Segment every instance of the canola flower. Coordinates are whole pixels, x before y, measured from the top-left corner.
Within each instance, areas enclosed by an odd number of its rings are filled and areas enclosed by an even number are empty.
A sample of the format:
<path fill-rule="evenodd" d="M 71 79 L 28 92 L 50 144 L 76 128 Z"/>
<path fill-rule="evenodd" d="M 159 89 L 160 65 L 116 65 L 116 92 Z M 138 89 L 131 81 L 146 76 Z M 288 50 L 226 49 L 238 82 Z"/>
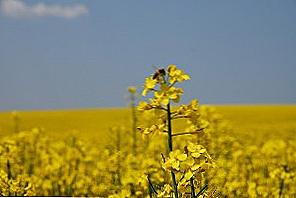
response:
<path fill-rule="evenodd" d="M 182 88 L 176 87 L 178 84 L 190 79 L 189 75 L 182 70 L 178 69 L 176 65 L 168 65 L 167 69 L 159 69 L 153 74 L 145 80 L 144 90 L 141 95 L 145 96 L 152 91 L 153 95 L 148 102 L 142 101 L 139 103 L 138 110 L 143 111 L 157 110 L 157 121 L 150 126 L 145 128 L 139 127 L 143 134 L 164 133 L 167 135 L 167 147 L 170 157 L 170 158 L 165 164 L 165 170 L 170 172 L 172 183 L 171 188 L 167 183 L 164 187 L 166 193 L 160 196 L 168 196 L 173 192 L 175 198 L 186 195 L 186 188 L 178 188 L 182 185 L 186 187 L 189 184 L 191 188 L 191 196 L 195 198 L 195 188 L 194 179 L 198 177 L 195 176 L 197 166 L 203 167 L 209 164 L 201 160 L 196 161 L 197 164 L 193 163 L 192 166 L 196 167 L 195 172 L 180 170 L 178 167 L 180 161 L 173 158 L 175 151 L 173 148 L 173 137 L 184 135 L 201 133 L 207 126 L 207 122 L 200 117 L 199 107 L 197 100 L 193 100 L 189 105 L 182 105 L 174 111 L 171 106 L 172 103 L 179 103 L 184 92 Z M 181 119 L 179 118 L 186 119 L 190 126 L 188 131 L 182 132 L 173 132 L 172 120 Z M 178 181 L 177 175 L 184 177 L 182 181 Z M 179 157 L 188 155 L 179 153 L 177 153 Z M 189 148 L 193 148 L 193 146 L 189 144 Z M 197 154 L 192 155 L 198 158 Z M 166 191 L 169 189 L 174 189 L 171 191 Z M 194 159 L 190 160 L 194 162 Z M 186 183 L 186 181 L 190 182 Z"/>

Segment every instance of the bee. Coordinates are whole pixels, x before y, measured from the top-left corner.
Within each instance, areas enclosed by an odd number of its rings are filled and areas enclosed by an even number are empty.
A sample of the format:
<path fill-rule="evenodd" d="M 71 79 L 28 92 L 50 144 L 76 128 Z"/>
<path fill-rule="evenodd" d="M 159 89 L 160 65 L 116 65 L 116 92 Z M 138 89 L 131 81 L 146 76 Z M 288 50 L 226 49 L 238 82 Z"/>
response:
<path fill-rule="evenodd" d="M 165 69 L 162 68 L 162 69 L 157 68 L 152 78 L 152 79 L 156 79 L 160 76 L 165 76 L 166 72 L 165 73 Z"/>

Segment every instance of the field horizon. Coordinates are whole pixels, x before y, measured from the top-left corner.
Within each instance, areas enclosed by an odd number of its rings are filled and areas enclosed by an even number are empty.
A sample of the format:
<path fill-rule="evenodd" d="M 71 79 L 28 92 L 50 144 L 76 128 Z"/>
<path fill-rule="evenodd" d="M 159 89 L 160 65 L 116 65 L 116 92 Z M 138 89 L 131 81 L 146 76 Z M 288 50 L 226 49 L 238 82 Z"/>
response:
<path fill-rule="evenodd" d="M 65 111 L 76 111 L 83 110 L 81 111 L 88 110 L 100 110 L 125 109 L 129 107 L 125 106 L 90 106 L 88 107 L 79 107 L 67 108 L 69 107 L 61 108 L 19 108 L 4 110 L 0 110 L 0 114 L 3 113 L 7 113 L 15 111 L 20 112 L 32 112 L 39 111 L 37 112 Z M 217 107 L 222 107 L 226 106 L 233 107 L 247 107 L 252 106 L 257 107 L 276 106 L 282 107 L 289 106 L 296 106 L 296 103 L 200 103 L 200 105 L 203 105 Z"/>
<path fill-rule="evenodd" d="M 91 139 L 95 138 L 102 137 L 102 132 L 108 132 L 112 126 L 119 126 L 122 122 L 128 126 L 126 127 L 131 127 L 131 110 L 127 107 L 106 107 L 102 108 L 86 108 L 64 109 L 20 110 L 16 111 L 19 117 L 19 131 L 27 131 L 37 127 L 42 128 L 45 132 L 55 136 L 56 135 L 68 133 L 74 133 L 80 137 L 87 137 Z M 296 104 L 246 104 L 242 105 L 238 104 L 218 104 L 212 105 L 206 104 L 204 105 L 214 107 L 221 116 L 230 123 L 234 130 L 240 131 L 240 135 L 246 133 L 262 126 L 267 127 L 267 131 L 273 130 L 275 124 L 282 129 L 288 126 L 296 129 Z M 14 121 L 12 115 L 12 111 L 0 111 L 0 136 L 10 135 L 12 133 L 14 126 Z"/>

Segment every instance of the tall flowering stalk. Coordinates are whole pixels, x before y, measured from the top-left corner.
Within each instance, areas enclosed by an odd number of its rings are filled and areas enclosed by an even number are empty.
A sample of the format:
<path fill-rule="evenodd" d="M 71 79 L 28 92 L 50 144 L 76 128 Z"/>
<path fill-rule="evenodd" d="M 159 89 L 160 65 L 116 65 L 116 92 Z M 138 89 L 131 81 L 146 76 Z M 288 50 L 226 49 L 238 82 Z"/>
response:
<path fill-rule="evenodd" d="M 165 69 L 159 69 L 145 80 L 144 89 L 142 93 L 143 96 L 152 95 L 147 101 L 141 101 L 138 106 L 139 111 L 157 110 L 157 119 L 152 126 L 146 127 L 139 127 L 139 128 L 143 134 L 158 133 L 163 133 L 167 134 L 167 144 L 168 152 L 170 156 L 166 162 L 164 158 L 164 169 L 168 170 L 171 174 L 173 193 L 176 198 L 179 196 L 178 185 L 183 178 L 183 186 L 190 185 L 191 187 L 191 193 L 194 198 L 195 196 L 195 188 L 193 180 L 194 174 L 192 173 L 200 173 L 204 165 L 197 166 L 192 158 L 190 164 L 195 166 L 193 171 L 189 168 L 182 170 L 177 166 L 181 161 L 171 159 L 175 154 L 173 141 L 173 137 L 177 136 L 200 133 L 206 128 L 207 122 L 200 118 L 198 102 L 194 100 L 188 105 L 182 105 L 175 109 L 177 110 L 172 110 L 172 103 L 178 104 L 183 93 L 183 89 L 175 86 L 178 84 L 190 79 L 189 75 L 188 75 L 174 65 L 170 65 Z M 189 124 L 188 130 L 176 133 L 173 132 L 172 121 L 178 119 L 186 119 Z M 177 154 L 180 155 L 176 159 L 182 158 L 184 162 L 187 159 L 188 151 L 182 151 L 178 150 Z M 204 150 L 198 157 L 196 153 L 196 159 L 204 156 L 207 160 L 203 161 L 205 163 L 210 163 L 210 158 Z M 170 187 L 166 186 L 165 187 L 167 194 L 170 194 Z M 176 174 L 182 174 L 177 180 Z M 200 159 L 195 162 L 202 161 Z M 186 181 L 184 181 L 184 175 L 185 177 Z"/>
<path fill-rule="evenodd" d="M 137 127 L 137 123 L 136 106 L 136 88 L 134 87 L 130 87 L 129 86 L 128 91 L 130 94 L 130 104 L 132 116 L 132 135 L 133 141 L 132 146 L 133 154 L 136 155 L 137 145 L 137 133 L 136 129 Z"/>
<path fill-rule="evenodd" d="M 17 111 L 13 111 L 11 114 L 13 121 L 13 131 L 16 133 L 20 131 L 20 116 L 18 112 Z"/>

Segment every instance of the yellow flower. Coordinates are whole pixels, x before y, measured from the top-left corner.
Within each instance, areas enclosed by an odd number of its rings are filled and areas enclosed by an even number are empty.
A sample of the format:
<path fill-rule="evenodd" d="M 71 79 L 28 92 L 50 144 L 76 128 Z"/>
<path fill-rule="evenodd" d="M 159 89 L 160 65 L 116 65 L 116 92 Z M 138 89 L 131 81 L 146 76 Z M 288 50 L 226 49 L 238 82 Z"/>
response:
<path fill-rule="evenodd" d="M 161 124 L 155 124 L 148 128 L 144 128 L 144 129 L 140 127 L 138 128 L 142 133 L 146 135 L 152 133 L 162 133 L 164 131 L 165 125 L 164 123 L 159 123 Z"/>
<path fill-rule="evenodd" d="M 198 158 L 202 155 L 198 152 L 193 152 L 195 153 L 191 153 L 191 156 L 195 158 Z"/>
<path fill-rule="evenodd" d="M 186 172 L 184 176 L 184 179 L 188 181 L 189 180 L 191 180 L 189 179 L 193 177 L 193 174 L 190 170 Z"/>
<path fill-rule="evenodd" d="M 190 104 L 189 107 L 191 109 L 195 111 L 199 110 L 198 109 L 198 106 L 199 104 L 197 99 L 193 99 Z"/>
<path fill-rule="evenodd" d="M 186 161 L 184 162 L 186 166 L 190 166 L 189 167 L 193 166 L 195 162 L 193 158 L 191 157 L 187 157 Z"/>
<path fill-rule="evenodd" d="M 178 69 L 177 69 L 176 65 L 169 65 L 167 69 L 168 70 L 169 78 L 170 76 L 169 81 L 169 83 L 173 84 L 173 83 L 177 82 L 181 82 L 185 80 L 189 80 L 190 79 L 189 75 L 185 74 L 182 70 Z"/>
<path fill-rule="evenodd" d="M 154 79 L 150 77 L 148 78 L 146 78 L 146 79 L 143 92 L 142 93 L 143 97 L 144 95 L 145 97 L 148 92 L 149 91 L 153 89 L 154 89 L 155 85 L 156 87 L 157 80 Z"/>
<path fill-rule="evenodd" d="M 200 165 L 201 171 L 202 172 L 203 172 L 209 169 L 211 166 L 209 163 L 203 163 Z"/>
<path fill-rule="evenodd" d="M 174 159 L 172 160 L 171 161 L 171 167 L 176 170 L 179 170 L 180 164 L 180 162 Z"/>
<path fill-rule="evenodd" d="M 189 143 L 189 145 L 187 147 L 188 151 L 191 152 L 198 152 L 201 148 L 202 150 L 203 146 L 191 143 Z"/>
<path fill-rule="evenodd" d="M 152 105 L 151 105 L 144 101 L 140 101 L 138 107 L 136 108 L 140 111 L 149 110 L 153 108 Z"/>
<path fill-rule="evenodd" d="M 180 99 L 180 95 L 183 94 L 183 90 L 180 88 L 170 87 L 164 84 L 160 86 L 161 90 L 160 91 L 156 91 L 154 94 L 155 99 L 158 100 L 159 103 L 165 106 L 168 104 L 169 104 L 170 99 L 177 103 Z"/>
<path fill-rule="evenodd" d="M 180 161 L 185 161 L 187 159 L 187 155 L 185 154 L 179 154 L 178 156 L 177 154 L 177 159 Z"/>
<path fill-rule="evenodd" d="M 200 167 L 200 165 L 198 164 L 194 164 L 191 168 L 192 171 L 195 171 L 199 169 Z"/>
<path fill-rule="evenodd" d="M 169 104 L 169 98 L 166 93 L 161 91 L 158 91 L 154 93 L 155 101 L 156 99 L 157 103 L 165 106 Z"/>
<path fill-rule="evenodd" d="M 156 196 L 159 197 L 170 197 L 172 192 L 173 192 L 173 191 L 172 187 L 168 184 L 165 184 L 162 190 L 163 191 Z"/>
<path fill-rule="evenodd" d="M 130 94 L 135 94 L 136 92 L 136 87 L 132 86 L 131 86 L 129 87 L 128 88 L 128 92 L 132 93 Z"/>

